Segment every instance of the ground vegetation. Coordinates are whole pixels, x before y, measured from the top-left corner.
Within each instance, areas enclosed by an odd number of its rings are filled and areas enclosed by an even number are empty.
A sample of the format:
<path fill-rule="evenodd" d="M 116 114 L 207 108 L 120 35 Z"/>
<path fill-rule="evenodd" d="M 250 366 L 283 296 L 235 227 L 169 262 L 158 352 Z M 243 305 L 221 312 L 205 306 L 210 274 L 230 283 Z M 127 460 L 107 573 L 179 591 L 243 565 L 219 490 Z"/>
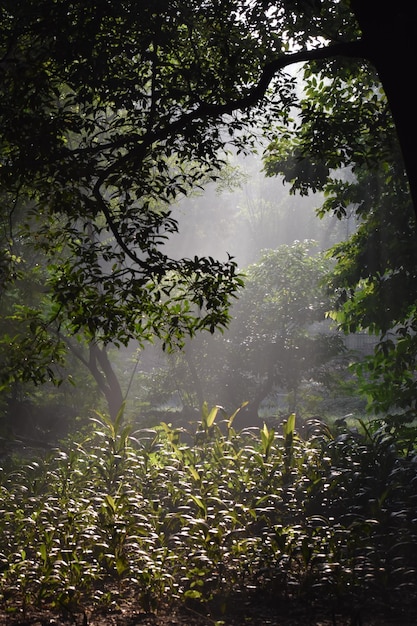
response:
<path fill-rule="evenodd" d="M 204 407 L 197 431 L 186 433 L 163 422 L 158 428 L 132 432 L 120 414 L 115 422 L 100 415 L 82 437 L 43 456 L 30 454 L 23 462 L 11 456 L 1 472 L 2 517 L 0 523 L 1 609 L 9 624 L 43 623 L 112 624 L 262 624 L 370 624 L 410 624 L 416 609 L 415 450 L 404 450 L 401 442 L 376 428 L 352 431 L 342 428 L 331 431 L 324 423 L 312 422 L 309 439 L 298 437 L 295 414 L 277 432 L 270 428 L 235 430 L 233 424 L 238 412 L 228 416 L 217 407 Z"/>

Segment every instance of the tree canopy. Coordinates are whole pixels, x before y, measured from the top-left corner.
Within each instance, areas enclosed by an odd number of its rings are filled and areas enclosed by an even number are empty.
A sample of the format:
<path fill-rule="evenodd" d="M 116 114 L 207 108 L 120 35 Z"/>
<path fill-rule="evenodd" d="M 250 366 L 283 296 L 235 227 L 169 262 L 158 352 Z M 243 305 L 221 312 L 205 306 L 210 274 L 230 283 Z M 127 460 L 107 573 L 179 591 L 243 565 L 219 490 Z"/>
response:
<path fill-rule="evenodd" d="M 89 340 L 128 342 L 133 337 L 143 340 L 156 333 L 167 345 L 199 329 L 213 330 L 228 324 L 228 304 L 242 284 L 233 259 L 223 263 L 210 258 L 175 259 L 163 253 L 165 237 L 174 237 L 178 225 L 169 212 L 172 201 L 219 175 L 227 150 L 250 151 L 260 131 L 271 139 L 276 133 L 291 133 L 295 111 L 312 131 L 309 160 L 300 152 L 293 153 L 299 167 L 307 164 L 317 177 L 317 189 L 331 168 L 348 165 L 352 154 L 365 168 L 386 149 L 377 139 L 389 127 L 398 138 L 412 194 L 416 205 L 414 147 L 416 131 L 412 101 L 407 91 L 409 65 L 415 57 L 414 19 L 417 8 L 411 1 L 362 3 L 345 0 L 262 0 L 152 1 L 113 3 L 101 0 L 88 3 L 47 0 L 6 0 L 1 7 L 0 34 L 0 184 L 2 191 L 2 285 L 13 283 L 19 247 L 23 238 L 43 254 L 49 275 L 45 287 L 49 300 L 47 311 L 31 320 L 40 333 L 53 320 L 73 333 L 83 329 Z M 331 135 L 328 112 L 310 103 L 299 109 L 296 75 L 285 68 L 308 62 L 310 77 L 323 72 L 327 80 L 336 82 L 352 112 Z M 334 143 L 333 160 L 323 165 L 329 140 Z M 386 104 L 377 96 L 382 84 L 387 99 Z M 355 125 L 358 110 L 361 114 L 360 133 Z"/>

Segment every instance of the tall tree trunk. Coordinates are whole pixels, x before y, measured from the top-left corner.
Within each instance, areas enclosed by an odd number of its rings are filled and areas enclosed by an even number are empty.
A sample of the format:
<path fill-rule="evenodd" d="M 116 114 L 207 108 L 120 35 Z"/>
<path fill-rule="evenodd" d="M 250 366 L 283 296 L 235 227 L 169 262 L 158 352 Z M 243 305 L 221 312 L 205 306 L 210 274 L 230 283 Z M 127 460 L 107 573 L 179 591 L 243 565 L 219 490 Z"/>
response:
<path fill-rule="evenodd" d="M 416 156 L 417 138 L 417 120 L 414 91 L 415 69 L 417 58 L 417 0 L 351 0 L 351 7 L 361 29 L 363 41 L 366 47 L 366 56 L 373 63 L 381 80 L 394 120 L 408 178 L 414 209 L 417 216 L 417 160 Z"/>

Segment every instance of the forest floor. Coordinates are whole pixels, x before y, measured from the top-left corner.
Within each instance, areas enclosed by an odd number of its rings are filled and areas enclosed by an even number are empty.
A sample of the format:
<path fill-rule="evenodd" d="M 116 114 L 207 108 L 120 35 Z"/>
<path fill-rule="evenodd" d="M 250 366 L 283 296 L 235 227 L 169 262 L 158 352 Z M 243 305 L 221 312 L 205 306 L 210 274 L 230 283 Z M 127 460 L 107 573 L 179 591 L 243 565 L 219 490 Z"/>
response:
<path fill-rule="evenodd" d="M 169 606 L 159 608 L 157 612 L 136 611 L 132 605 L 121 607 L 114 611 L 108 611 L 61 616 L 47 612 L 28 611 L 26 615 L 12 616 L 0 612 L 0 626 L 417 626 L 417 614 L 407 615 L 396 612 L 368 611 L 360 614 L 332 613 L 324 608 L 312 610 L 299 605 L 288 607 L 273 606 L 271 602 L 265 602 L 241 601 L 239 605 L 229 606 L 224 613 L 215 609 L 193 608 L 182 605 L 177 607 Z"/>

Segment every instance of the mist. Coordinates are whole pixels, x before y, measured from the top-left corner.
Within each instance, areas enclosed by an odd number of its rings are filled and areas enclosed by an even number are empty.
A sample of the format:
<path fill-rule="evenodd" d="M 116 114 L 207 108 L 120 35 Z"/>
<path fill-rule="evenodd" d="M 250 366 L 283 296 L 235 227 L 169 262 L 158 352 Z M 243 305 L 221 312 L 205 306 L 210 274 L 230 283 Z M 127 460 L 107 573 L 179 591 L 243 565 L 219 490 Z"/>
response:
<path fill-rule="evenodd" d="M 346 405 L 344 400 L 335 400 L 335 391 L 325 387 L 320 380 L 320 368 L 330 367 L 344 378 L 345 363 L 335 347 L 325 358 L 312 356 L 313 343 L 318 354 L 325 349 L 317 340 L 322 336 L 325 344 L 340 338 L 324 320 L 323 310 L 311 317 L 315 303 L 306 301 L 300 305 L 305 315 L 294 312 L 296 323 L 273 317 L 274 306 L 279 307 L 280 284 L 269 277 L 263 292 L 260 285 L 252 304 L 244 288 L 237 301 L 232 303 L 230 325 L 222 332 L 198 334 L 172 353 L 164 352 L 159 341 L 141 346 L 131 341 L 127 347 L 119 346 L 96 347 L 96 373 L 94 378 L 77 357 L 76 342 L 68 343 L 67 367 L 62 376 L 63 383 L 58 389 L 49 384 L 37 388 L 27 385 L 20 388 L 11 402 L 9 411 L 14 417 L 13 429 L 30 438 L 62 436 L 73 428 L 80 428 L 96 410 L 106 413 L 111 405 L 124 398 L 126 417 L 141 425 L 151 425 L 167 418 L 177 424 L 198 421 L 203 403 L 220 404 L 231 413 L 245 401 L 250 407 L 241 413 L 242 425 L 258 425 L 261 419 L 281 419 L 294 409 L 308 417 L 319 411 L 339 412 L 338 404 Z M 261 157 L 256 155 L 242 157 L 231 156 L 220 181 L 212 183 L 172 206 L 172 215 L 178 222 L 178 233 L 170 235 L 164 246 L 164 252 L 173 259 L 206 255 L 224 262 L 231 255 L 242 274 L 262 261 L 263 255 L 287 247 L 290 256 L 292 247 L 312 240 L 307 256 L 319 254 L 350 234 L 355 225 L 350 219 L 341 220 L 329 215 L 320 220 L 315 213 L 323 199 L 318 193 L 308 196 L 293 195 L 279 177 L 265 178 Z M 297 364 L 292 354 L 301 355 L 300 362 L 308 361 L 308 366 Z M 273 292 L 272 302 L 268 303 L 268 290 Z M 292 289 L 289 275 L 287 289 Z"/>
<path fill-rule="evenodd" d="M 352 402 L 336 387 L 331 389 L 322 384 L 326 367 L 345 380 L 347 360 L 342 355 L 344 341 L 325 319 L 323 309 L 311 316 L 314 303 L 305 301 L 305 319 L 298 314 L 295 334 L 287 322 L 277 321 L 277 329 L 271 326 L 270 311 L 264 321 L 270 328 L 262 329 L 263 317 L 262 306 L 249 320 L 247 297 L 245 288 L 237 302 L 232 303 L 230 327 L 214 334 L 204 333 L 186 341 L 183 349 L 170 354 L 164 354 L 157 342 L 135 353 L 136 380 L 140 387 L 131 384 L 131 396 L 128 403 L 134 415 L 150 422 L 168 418 L 178 425 L 198 420 L 202 403 L 221 404 L 230 413 L 246 401 L 250 407 L 240 414 L 240 425 L 259 425 L 263 419 L 282 419 L 295 408 L 307 417 L 322 411 L 336 412 L 338 417 L 351 410 L 363 409 L 363 402 L 355 398 Z M 172 207 L 172 213 L 179 225 L 179 232 L 171 236 L 164 247 L 166 253 L 174 258 L 200 256 L 210 256 L 223 261 L 231 255 L 244 275 L 248 267 L 260 262 L 263 254 L 310 240 L 308 255 L 316 255 L 349 236 L 355 227 L 355 219 L 340 220 L 330 214 L 319 220 L 315 212 L 324 200 L 320 194 L 302 197 L 290 194 L 290 187 L 277 178 L 265 178 L 260 155 L 231 159 L 223 181 L 208 184 L 204 190 L 182 200 Z M 290 352 L 303 353 L 300 360 L 309 361 L 295 381 L 291 381 L 290 370 L 299 370 Z M 258 293 L 257 298 L 262 299 L 266 294 Z M 257 342 L 262 333 L 264 338 Z"/>
<path fill-rule="evenodd" d="M 322 204 L 322 196 L 318 194 L 304 197 L 290 194 L 290 185 L 284 184 L 280 178 L 267 178 L 264 172 L 261 157 L 257 154 L 244 157 L 232 157 L 226 175 L 226 180 L 219 183 L 209 183 L 203 191 L 181 201 L 171 209 L 179 224 L 179 231 L 166 245 L 166 251 L 177 258 L 181 256 L 208 255 L 223 260 L 230 254 L 242 269 L 257 260 L 261 250 L 275 248 L 283 244 L 290 244 L 296 240 L 313 239 L 318 242 L 320 249 L 326 249 L 345 236 L 346 225 L 332 215 L 320 220 L 314 211 Z"/>

